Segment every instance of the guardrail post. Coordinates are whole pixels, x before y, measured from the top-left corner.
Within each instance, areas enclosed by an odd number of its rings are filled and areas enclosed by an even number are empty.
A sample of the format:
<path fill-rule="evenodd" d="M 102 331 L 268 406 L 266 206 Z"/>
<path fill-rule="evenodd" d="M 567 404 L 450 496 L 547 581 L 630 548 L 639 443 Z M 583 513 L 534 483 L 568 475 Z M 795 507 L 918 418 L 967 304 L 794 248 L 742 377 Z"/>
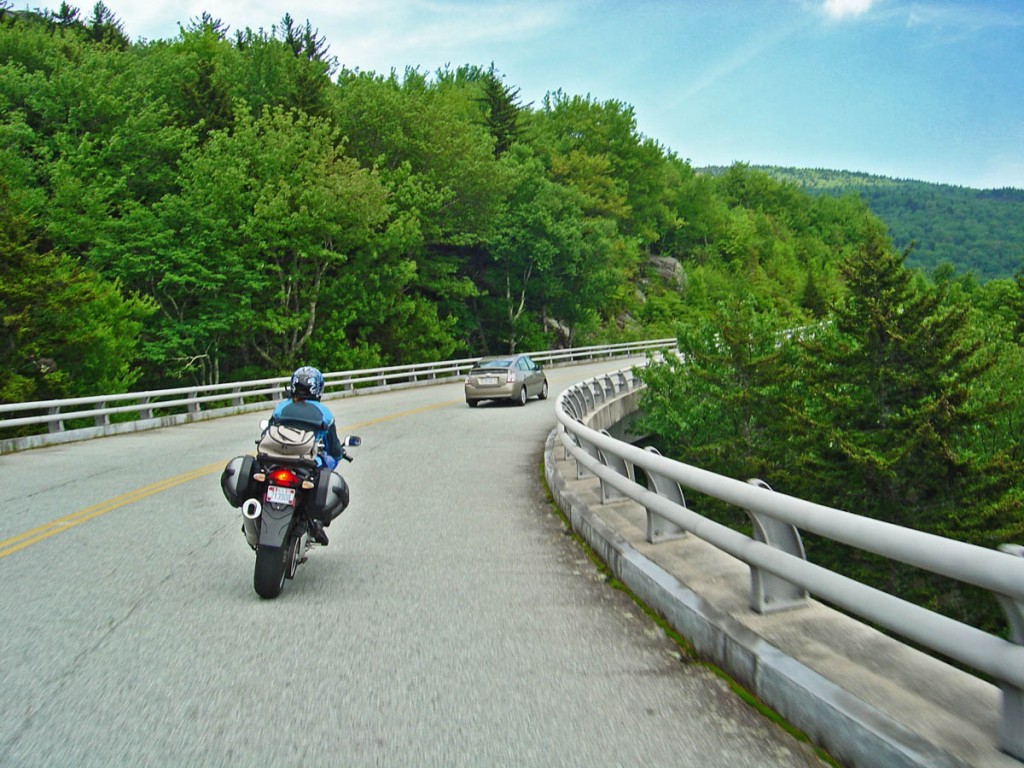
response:
<path fill-rule="evenodd" d="M 659 515 L 654 511 L 646 509 L 647 524 L 646 539 L 649 543 L 658 543 L 681 538 L 687 536 L 687 531 L 681 526 Z M 648 489 L 686 509 L 686 502 L 681 488 L 677 482 L 661 475 L 646 470 Z M 645 449 L 655 455 L 661 455 L 659 451 L 651 445 Z"/>
<path fill-rule="evenodd" d="M 564 411 L 574 419 L 579 420 L 582 414 L 579 413 L 577 404 L 574 398 L 570 397 L 563 398 Z"/>
<path fill-rule="evenodd" d="M 576 420 L 581 421 L 583 416 L 588 412 L 588 409 L 585 400 L 576 388 L 568 391 L 568 398 L 573 408 L 573 415 Z"/>
<path fill-rule="evenodd" d="M 153 418 L 153 413 L 152 408 L 144 407 L 150 403 L 150 398 L 147 396 L 140 398 L 140 407 L 138 412 L 140 420 L 148 420 Z"/>
<path fill-rule="evenodd" d="M 1002 714 L 999 733 L 999 745 L 1002 750 L 1019 760 L 1024 760 L 1024 690 L 999 680 L 1002 696 Z M 1009 641 L 1019 645 L 1024 645 L 1024 602 L 1004 595 L 996 595 L 1007 618 L 1009 629 Z M 999 546 L 1000 551 L 1019 557 L 1024 557 L 1024 546 L 1012 544 L 1004 544 Z"/>
<path fill-rule="evenodd" d="M 570 441 L 577 445 L 579 445 L 574 434 L 566 429 L 565 426 L 559 423 L 560 432 L 566 439 L 558 441 L 561 443 L 563 452 L 562 459 L 567 461 L 571 456 L 567 442 Z"/>
<path fill-rule="evenodd" d="M 577 434 L 574 435 L 575 441 L 587 454 L 596 460 L 600 461 L 599 451 L 595 445 Z M 587 477 L 592 476 L 591 472 L 583 466 L 581 462 L 576 460 L 577 470 L 577 480 Z"/>
<path fill-rule="evenodd" d="M 588 413 L 596 408 L 596 404 L 593 391 L 589 385 L 581 387 L 578 391 L 584 402 L 585 408 L 585 412 Z"/>
<path fill-rule="evenodd" d="M 188 399 L 187 410 L 189 414 L 198 414 L 200 411 L 200 405 L 198 401 L 198 391 L 192 392 Z"/>
<path fill-rule="evenodd" d="M 110 424 L 109 414 L 100 414 L 93 417 L 94 425 L 98 427 L 104 427 Z M 105 409 L 107 404 L 104 402 L 100 402 L 96 404 L 98 409 Z"/>
<path fill-rule="evenodd" d="M 612 469 L 618 474 L 632 481 L 634 477 L 633 466 L 614 453 L 607 453 L 598 448 L 599 460 L 606 466 Z M 601 503 L 605 504 L 614 500 L 620 500 L 628 497 L 613 486 L 600 479 L 601 497 Z M 611 437 L 610 433 L 602 428 L 601 434 Z"/>
<path fill-rule="evenodd" d="M 808 601 L 808 593 L 804 588 L 761 569 L 751 566 L 751 579 L 752 585 L 751 608 L 761 614 L 794 608 L 804 607 Z M 755 540 L 766 544 L 801 559 L 806 559 L 801 537 L 796 527 L 748 509 L 746 511 L 752 522 Z M 748 483 L 767 490 L 772 490 L 766 482 L 758 479 L 749 479 Z"/>
<path fill-rule="evenodd" d="M 64 427 L 62 419 L 55 419 L 47 422 L 48 424 L 48 432 L 52 434 L 53 433 L 62 432 Z M 60 406 L 56 407 L 52 407 L 48 409 L 48 415 L 56 415 L 60 413 Z"/>
<path fill-rule="evenodd" d="M 235 407 L 239 407 L 243 405 L 244 399 L 241 395 L 241 387 L 235 387 L 231 389 L 231 393 L 236 396 L 232 399 L 232 403 Z"/>

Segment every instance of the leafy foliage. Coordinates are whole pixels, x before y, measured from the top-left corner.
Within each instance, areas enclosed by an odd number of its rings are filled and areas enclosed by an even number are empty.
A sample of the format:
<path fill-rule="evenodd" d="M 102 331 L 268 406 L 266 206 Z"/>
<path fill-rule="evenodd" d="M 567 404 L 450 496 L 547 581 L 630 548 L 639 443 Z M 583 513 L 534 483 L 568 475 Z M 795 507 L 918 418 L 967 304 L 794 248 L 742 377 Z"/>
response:
<path fill-rule="evenodd" d="M 332 368 L 628 338 L 671 331 L 682 319 L 699 317 L 726 295 L 750 295 L 788 320 L 801 322 L 842 291 L 833 261 L 858 235 L 843 224 L 858 203 L 820 201 L 740 165 L 721 179 L 707 178 L 639 132 L 630 105 L 553 92 L 538 108 L 523 104 L 493 65 L 387 75 L 340 70 L 322 35 L 288 15 L 269 30 L 230 30 L 206 13 L 191 21 L 171 40 L 127 42 L 117 18 L 102 4 L 88 18 L 64 4 L 56 13 L 6 13 L 0 25 L 0 134 L 7 140 L 0 165 L 40 237 L 28 247 L 38 254 L 58 252 L 132 301 L 134 296 L 151 307 L 138 334 L 127 337 L 129 366 L 140 385 L 159 386 L 190 378 L 201 383 L 286 371 L 301 360 Z"/>
<path fill-rule="evenodd" d="M 91 394 L 83 385 L 104 387 L 103 392 L 125 391 L 139 375 L 132 367 L 132 351 L 143 320 L 154 309 L 149 301 L 123 296 L 118 285 L 79 265 L 73 258 L 39 248 L 31 219 L 6 184 L 0 183 L 0 275 L 0 400 L 5 402 L 48 399 Z"/>

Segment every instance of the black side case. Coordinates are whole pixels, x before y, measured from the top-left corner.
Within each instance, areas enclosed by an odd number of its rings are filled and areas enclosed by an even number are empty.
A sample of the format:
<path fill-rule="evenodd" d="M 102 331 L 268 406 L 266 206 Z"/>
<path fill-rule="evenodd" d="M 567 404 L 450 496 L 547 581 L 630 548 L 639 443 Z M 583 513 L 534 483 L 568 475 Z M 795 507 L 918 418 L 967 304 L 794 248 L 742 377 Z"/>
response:
<path fill-rule="evenodd" d="M 316 486 L 313 491 L 312 506 L 312 516 L 317 517 L 324 523 L 328 523 L 343 512 L 349 503 L 350 496 L 347 484 L 341 475 L 325 467 L 319 470 Z"/>

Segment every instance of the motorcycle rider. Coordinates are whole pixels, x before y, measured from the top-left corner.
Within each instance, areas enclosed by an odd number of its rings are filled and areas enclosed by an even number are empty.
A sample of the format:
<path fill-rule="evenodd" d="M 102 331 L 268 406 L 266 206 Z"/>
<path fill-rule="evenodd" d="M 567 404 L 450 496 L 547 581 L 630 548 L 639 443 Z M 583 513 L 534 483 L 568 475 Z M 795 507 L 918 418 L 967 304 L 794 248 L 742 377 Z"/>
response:
<path fill-rule="evenodd" d="M 314 431 L 318 441 L 322 442 L 325 451 L 317 459 L 319 464 L 334 469 L 344 454 L 344 449 L 338 436 L 334 416 L 320 400 L 324 390 L 324 379 L 320 370 L 311 366 L 304 366 L 295 370 L 291 378 L 288 393 L 290 397 L 277 405 L 271 417 L 271 423 L 297 427 Z M 329 540 L 324 530 L 325 524 L 318 520 L 310 520 L 312 539 L 325 547 Z"/>

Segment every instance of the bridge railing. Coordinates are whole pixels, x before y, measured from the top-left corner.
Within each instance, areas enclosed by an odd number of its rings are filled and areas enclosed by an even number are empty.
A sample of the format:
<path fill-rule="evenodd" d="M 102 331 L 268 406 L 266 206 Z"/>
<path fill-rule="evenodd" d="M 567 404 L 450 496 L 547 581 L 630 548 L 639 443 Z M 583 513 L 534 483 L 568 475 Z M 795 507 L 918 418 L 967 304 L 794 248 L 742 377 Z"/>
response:
<path fill-rule="evenodd" d="M 10 404 L 0 404 L 0 454 L 31 447 L 176 424 L 235 413 L 266 409 L 268 403 L 281 397 L 289 377 L 275 377 L 247 381 Z M 479 357 L 325 373 L 326 398 L 401 387 L 419 386 L 454 380 L 466 374 Z M 675 338 L 532 352 L 533 360 L 543 365 L 567 365 L 640 354 L 675 346 Z M 44 426 L 47 432 L 19 436 L 16 430 Z"/>
<path fill-rule="evenodd" d="M 1008 545 L 992 550 L 875 520 L 775 492 L 760 480 L 739 481 L 682 463 L 616 439 L 600 427 L 600 414 L 616 403 L 619 411 L 635 409 L 642 383 L 632 370 L 623 370 L 575 384 L 557 398 L 555 406 L 559 437 L 567 454 L 576 460 L 578 475 L 594 474 L 601 483 L 601 503 L 626 497 L 647 509 L 647 538 L 651 543 L 692 534 L 749 565 L 751 572 L 751 609 L 764 613 L 781 609 L 799 609 L 812 595 L 996 680 L 1003 693 L 999 748 L 1022 761 L 1024 755 L 1024 547 Z M 843 576 L 806 560 L 802 544 L 801 530 L 993 592 L 1007 616 L 1010 639 L 995 636 Z M 751 537 L 708 519 L 685 506 L 684 487 L 745 510 L 754 527 Z M 646 475 L 646 486 L 636 482 L 636 467 Z"/>

